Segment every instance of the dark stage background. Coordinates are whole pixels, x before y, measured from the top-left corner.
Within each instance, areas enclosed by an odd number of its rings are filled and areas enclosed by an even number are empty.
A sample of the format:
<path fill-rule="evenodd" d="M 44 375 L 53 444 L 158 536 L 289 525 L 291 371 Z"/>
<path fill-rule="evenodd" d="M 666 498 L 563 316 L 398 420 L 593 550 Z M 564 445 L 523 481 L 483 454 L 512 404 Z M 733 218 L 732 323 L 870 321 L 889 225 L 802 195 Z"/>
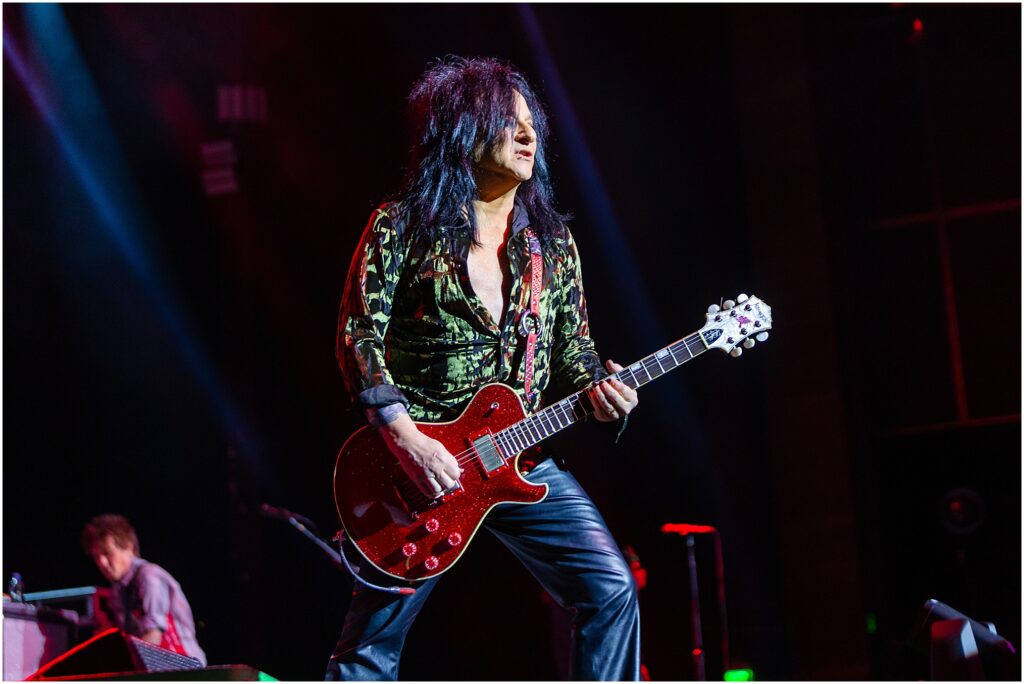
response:
<path fill-rule="evenodd" d="M 901 648 L 919 605 L 932 596 L 997 627 L 1020 645 L 1020 6 L 340 5 L 4 5 L 3 571 L 23 573 L 29 591 L 102 582 L 77 545 L 80 526 L 98 512 L 124 512 L 140 530 L 143 555 L 172 571 L 190 598 L 211 663 L 247 662 L 280 678 L 319 678 L 340 629 L 351 585 L 286 525 L 256 515 L 263 500 L 308 514 L 330 535 L 335 527 L 330 478 L 336 450 L 358 422 L 347 410 L 333 356 L 337 301 L 352 249 L 372 208 L 398 186 L 406 143 L 402 97 L 429 60 L 449 53 L 506 57 L 525 69 L 551 107 L 553 167 L 562 207 L 575 213 L 594 335 L 603 354 L 627 363 L 697 328 L 709 303 L 747 291 L 774 306 L 772 339 L 736 360 L 715 354 L 645 388 L 622 444 L 585 425 L 560 445 L 622 544 L 634 546 L 650 576 L 642 601 L 644 659 L 655 680 L 692 677 L 684 542 L 658 531 L 665 521 L 716 525 L 724 541 L 732 662 L 752 665 L 759 679 L 918 678 L 922 662 Z M 492 537 L 485 535 L 441 584 L 410 635 L 401 673 L 408 679 L 536 679 L 557 675 L 539 586 Z M 710 673 L 720 670 L 708 539 L 698 540 Z"/>

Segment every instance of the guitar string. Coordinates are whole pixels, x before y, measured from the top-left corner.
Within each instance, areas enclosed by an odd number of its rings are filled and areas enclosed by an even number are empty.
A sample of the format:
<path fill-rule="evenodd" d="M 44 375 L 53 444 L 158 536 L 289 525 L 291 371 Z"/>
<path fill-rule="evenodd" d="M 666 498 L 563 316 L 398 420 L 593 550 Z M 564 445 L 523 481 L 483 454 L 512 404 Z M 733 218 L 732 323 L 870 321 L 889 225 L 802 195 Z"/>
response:
<path fill-rule="evenodd" d="M 502 451 L 509 452 L 508 445 L 518 448 L 517 439 L 525 444 L 524 450 L 570 425 L 579 418 L 573 404 L 580 401 L 583 394 L 582 390 L 529 417 L 495 434 L 495 443 Z M 625 380 L 625 373 L 629 373 L 629 380 L 639 387 L 647 383 L 639 381 L 635 367 L 640 366 L 648 377 L 648 382 L 672 370 L 695 357 L 706 350 L 696 343 L 700 338 L 695 334 L 682 339 L 618 372 Z M 454 456 L 460 465 L 472 461 L 476 456 L 476 449 L 470 448 Z M 658 356 L 663 351 L 667 351 L 674 363 L 667 371 Z M 680 352 L 685 348 L 689 358 L 679 361 L 674 354 Z M 506 433 L 503 445 L 499 440 L 502 433 Z M 584 405 L 582 416 L 586 416 L 589 412 Z M 561 420 L 556 411 L 561 404 Z M 530 432 L 540 435 L 540 440 L 534 440 L 535 435 Z M 545 417 L 550 428 L 543 425 Z M 691 344 L 696 348 L 696 355 L 691 348 Z M 562 419 L 566 420 L 568 425 L 562 425 Z M 572 419 L 568 418 L 571 410 Z"/>
<path fill-rule="evenodd" d="M 525 418 L 499 432 L 494 434 L 494 444 L 503 452 L 507 453 L 519 447 L 515 439 L 527 444 L 518 453 L 522 452 L 570 425 L 578 419 L 575 408 L 562 407 L 562 418 L 568 422 L 563 426 L 554 411 L 560 405 L 570 405 L 581 400 L 585 390 L 581 390 L 531 416 Z M 673 343 L 618 372 L 617 375 L 623 377 L 627 372 L 637 388 L 676 368 L 704 352 L 706 348 L 698 332 Z M 453 455 L 460 466 L 470 462 L 478 458 L 477 448 L 472 447 Z M 673 366 L 666 370 L 657 355 L 666 350 L 672 358 Z M 639 366 L 649 378 L 646 382 L 638 381 L 636 369 Z M 680 361 L 675 358 L 675 351 L 687 351 L 688 357 Z M 542 421 L 542 417 L 547 417 L 549 425 L 558 427 L 548 432 Z M 437 499 L 428 499 L 417 487 L 416 492 L 428 503 Z M 649 366 L 652 370 L 657 366 L 656 374 L 650 373 Z M 590 412 L 583 406 L 584 417 Z M 531 431 L 541 437 L 535 440 Z M 692 343 L 696 349 L 696 355 L 691 348 Z M 504 433 L 504 444 L 499 441 Z M 555 419 L 545 415 L 550 412 Z M 573 419 L 569 421 L 569 409 Z M 694 344 L 700 340 L 700 345 Z"/>
<path fill-rule="evenodd" d="M 581 390 L 538 412 L 521 420 L 494 434 L 494 444 L 499 450 L 499 456 L 504 460 L 510 460 L 501 456 L 501 452 L 509 452 L 520 448 L 517 439 L 525 444 L 520 453 L 557 432 L 573 424 L 578 419 L 573 402 L 581 402 L 585 390 Z M 623 379 L 628 371 L 634 389 L 646 384 L 695 358 L 709 349 L 699 331 L 675 342 L 620 371 L 615 374 Z M 410 478 L 405 482 L 409 503 L 418 508 L 429 505 L 438 500 L 423 493 Z M 454 456 L 460 465 L 467 463 L 479 457 L 476 448 L 471 447 Z M 667 370 L 660 360 L 666 350 L 674 364 Z M 547 415 L 548 425 L 554 429 L 548 434 L 542 420 L 548 412 L 555 417 L 554 421 Z M 568 422 L 563 426 L 554 409 L 562 405 L 562 418 Z M 648 377 L 646 382 L 639 381 L 636 374 L 641 368 Z M 684 350 L 689 355 L 680 362 L 676 357 L 675 352 Z M 656 363 L 658 372 L 653 375 L 647 366 L 654 368 Z M 584 418 L 589 412 L 584 404 L 582 408 Z M 572 419 L 569 418 L 568 410 L 572 410 Z M 531 430 L 541 437 L 537 440 Z M 696 352 L 690 348 L 693 342 Z M 539 427 L 534 427 L 533 422 L 538 423 Z"/>

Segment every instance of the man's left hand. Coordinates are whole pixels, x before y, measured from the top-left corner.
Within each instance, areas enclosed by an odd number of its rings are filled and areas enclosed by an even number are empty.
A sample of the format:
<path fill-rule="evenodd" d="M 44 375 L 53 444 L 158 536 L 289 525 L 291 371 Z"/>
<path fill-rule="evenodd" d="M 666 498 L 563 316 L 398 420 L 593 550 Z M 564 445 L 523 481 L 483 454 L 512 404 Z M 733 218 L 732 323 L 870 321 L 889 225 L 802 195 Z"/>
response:
<path fill-rule="evenodd" d="M 586 391 L 595 410 L 595 419 L 604 422 L 614 421 L 627 414 L 638 404 L 637 392 L 623 383 L 617 378 L 609 378 L 598 382 Z M 614 374 L 624 369 L 622 366 L 609 359 L 605 362 L 607 369 Z"/>

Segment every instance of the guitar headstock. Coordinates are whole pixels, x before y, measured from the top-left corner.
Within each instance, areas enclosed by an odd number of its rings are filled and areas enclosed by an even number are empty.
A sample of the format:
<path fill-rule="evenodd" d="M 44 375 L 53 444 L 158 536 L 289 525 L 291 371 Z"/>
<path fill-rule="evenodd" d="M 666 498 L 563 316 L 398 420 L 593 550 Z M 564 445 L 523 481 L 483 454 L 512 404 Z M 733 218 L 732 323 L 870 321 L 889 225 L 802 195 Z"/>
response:
<path fill-rule="evenodd" d="M 698 331 L 710 348 L 719 348 L 735 357 L 740 356 L 744 348 L 748 349 L 754 346 L 755 341 L 764 342 L 768 337 L 768 330 L 772 328 L 771 308 L 764 302 L 756 297 L 739 294 L 735 301 L 726 300 L 721 307 L 711 304 L 706 315 L 707 323 Z"/>

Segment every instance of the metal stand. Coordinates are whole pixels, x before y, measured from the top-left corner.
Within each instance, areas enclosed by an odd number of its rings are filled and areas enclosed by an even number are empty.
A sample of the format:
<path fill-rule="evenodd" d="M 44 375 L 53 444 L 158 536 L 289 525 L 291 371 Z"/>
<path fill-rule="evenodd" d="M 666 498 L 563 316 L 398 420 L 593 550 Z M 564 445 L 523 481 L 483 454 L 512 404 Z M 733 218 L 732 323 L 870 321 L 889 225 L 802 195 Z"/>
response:
<path fill-rule="evenodd" d="M 709 534 L 713 537 L 715 546 L 716 585 L 721 629 L 721 651 L 723 672 L 730 668 L 729 644 L 726 611 L 724 568 L 721 537 L 717 529 L 711 526 L 683 524 L 664 524 L 661 529 L 662 533 L 682 535 L 686 538 L 690 585 L 690 610 L 693 639 L 692 655 L 695 680 L 706 681 L 705 653 L 704 653 L 697 567 L 695 552 L 695 534 Z"/>
<path fill-rule="evenodd" d="M 703 644 L 697 568 L 693 535 L 687 534 L 686 541 L 690 583 L 690 607 L 692 638 L 693 644 L 692 653 L 695 680 L 700 681 L 706 680 Z"/>
<path fill-rule="evenodd" d="M 343 553 L 344 533 L 340 531 L 337 538 L 340 549 L 335 550 L 316 534 L 308 529 L 299 519 L 305 520 L 309 525 L 315 527 L 309 519 L 282 508 L 277 508 L 264 503 L 259 510 L 264 517 L 285 520 L 308 539 L 318 546 L 336 567 L 345 570 L 358 582 L 372 589 L 404 596 L 415 594 L 415 589 L 408 587 L 387 587 L 371 583 L 361 578 Z"/>

